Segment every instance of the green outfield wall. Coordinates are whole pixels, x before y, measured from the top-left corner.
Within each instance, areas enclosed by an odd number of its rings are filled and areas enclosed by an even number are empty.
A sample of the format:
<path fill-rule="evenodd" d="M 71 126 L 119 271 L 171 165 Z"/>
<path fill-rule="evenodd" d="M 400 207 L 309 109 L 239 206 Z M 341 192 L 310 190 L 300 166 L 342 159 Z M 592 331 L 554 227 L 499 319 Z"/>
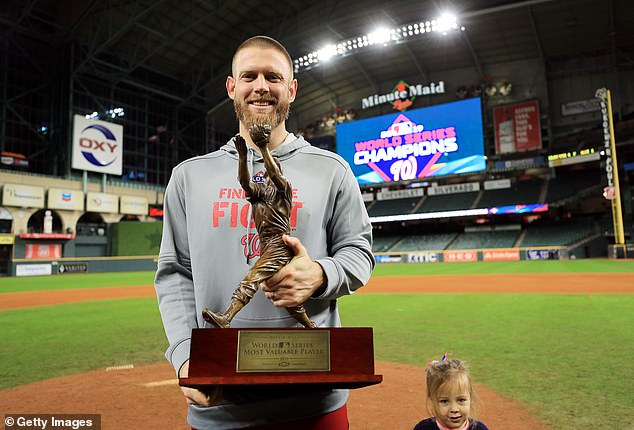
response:
<path fill-rule="evenodd" d="M 158 255 L 162 233 L 162 222 L 150 222 L 123 221 L 112 225 L 111 230 L 112 246 L 111 251 L 113 256 L 133 256 Z"/>

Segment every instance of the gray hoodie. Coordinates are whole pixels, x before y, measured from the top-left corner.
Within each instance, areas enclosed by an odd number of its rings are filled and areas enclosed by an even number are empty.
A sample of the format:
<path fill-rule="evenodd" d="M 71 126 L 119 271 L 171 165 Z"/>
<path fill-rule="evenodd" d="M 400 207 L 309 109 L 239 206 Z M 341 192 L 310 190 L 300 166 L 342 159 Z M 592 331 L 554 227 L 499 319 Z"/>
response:
<path fill-rule="evenodd" d="M 259 241 L 251 217 L 250 206 L 237 179 L 237 152 L 232 140 L 218 151 L 184 161 L 174 168 L 164 199 L 164 225 L 155 283 L 159 307 L 169 344 L 165 355 L 177 371 L 189 357 L 191 328 L 210 327 L 200 314 L 204 308 L 222 312 L 227 308 L 233 292 L 259 254 Z M 340 323 L 336 298 L 352 293 L 368 281 L 374 264 L 371 248 L 371 225 L 356 181 L 347 163 L 338 155 L 312 146 L 302 138 L 289 134 L 285 141 L 271 152 L 280 160 L 284 176 L 290 180 L 294 190 L 291 220 L 291 236 L 298 237 L 312 258 L 323 267 L 327 280 L 327 287 L 321 296 L 309 299 L 304 305 L 310 318 L 320 327 L 339 327 Z M 189 406 L 188 423 L 196 429 L 231 429 L 324 414 L 342 407 L 347 399 L 347 390 L 275 389 L 263 386 L 245 389 L 224 387 L 224 403 L 208 408 Z M 233 319 L 231 326 L 237 328 L 299 326 L 284 308 L 276 308 L 259 292 Z M 249 168 L 255 180 L 265 172 L 261 154 L 249 147 Z"/>

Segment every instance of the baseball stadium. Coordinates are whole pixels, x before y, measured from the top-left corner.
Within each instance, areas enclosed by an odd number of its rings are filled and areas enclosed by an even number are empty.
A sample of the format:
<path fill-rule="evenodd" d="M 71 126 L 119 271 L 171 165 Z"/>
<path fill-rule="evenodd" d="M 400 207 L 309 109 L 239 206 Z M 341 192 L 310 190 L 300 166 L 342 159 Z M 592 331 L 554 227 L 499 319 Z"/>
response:
<path fill-rule="evenodd" d="M 173 172 L 192 158 L 214 157 L 243 126 L 230 83 L 243 41 L 257 35 L 274 37 L 290 54 L 290 73 L 298 82 L 284 129 L 346 167 L 359 208 L 366 210 L 372 233 L 374 267 L 368 283 L 333 300 L 343 327 L 372 327 L 375 374 L 382 375 L 382 383 L 351 388 L 346 406 L 350 430 L 412 429 L 433 412 L 427 399 L 426 368 L 442 356 L 465 360 L 476 388 L 472 416 L 492 430 L 634 429 L 634 3 L 629 0 L 454 0 L 454 1 L 379 1 L 10 0 L 0 5 L 0 406 L 6 429 L 46 428 L 41 420 L 62 417 L 58 428 L 131 429 L 189 429 L 188 406 L 172 364 L 164 357 L 170 345 L 156 281 L 161 243 L 174 233 L 168 228 Z M 254 228 L 249 201 L 236 174 L 235 184 L 213 183 L 216 171 L 191 180 L 211 182 L 215 194 L 204 200 L 206 230 L 189 230 L 191 237 L 219 226 L 246 232 L 240 243 L 217 243 L 216 259 L 246 256 L 246 264 L 253 265 L 264 246 Z M 290 237 L 314 217 L 314 189 L 293 189 Z M 349 224 L 363 224 L 366 214 L 341 206 L 352 201 L 339 192 L 331 205 Z M 327 231 L 340 219 L 310 228 Z"/>

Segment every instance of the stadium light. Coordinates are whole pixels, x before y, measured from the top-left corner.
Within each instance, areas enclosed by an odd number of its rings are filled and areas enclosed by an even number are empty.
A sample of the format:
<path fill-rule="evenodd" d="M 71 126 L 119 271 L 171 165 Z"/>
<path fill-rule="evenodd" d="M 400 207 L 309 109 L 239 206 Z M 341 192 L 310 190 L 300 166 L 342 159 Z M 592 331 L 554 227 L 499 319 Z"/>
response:
<path fill-rule="evenodd" d="M 390 41 L 394 32 L 389 29 L 382 27 L 367 35 L 368 44 L 384 44 Z"/>
<path fill-rule="evenodd" d="M 86 114 L 85 117 L 87 119 L 113 118 L 125 116 L 125 112 L 124 108 L 119 107 L 107 110 L 103 113 L 94 112 L 90 114 Z"/>
<path fill-rule="evenodd" d="M 334 56 L 337 54 L 337 49 L 335 45 L 333 44 L 329 44 L 323 48 L 318 51 L 317 52 L 317 60 L 320 61 L 328 61 Z"/>
<path fill-rule="evenodd" d="M 335 43 L 301 56 L 294 60 L 294 68 L 295 72 L 308 70 L 322 63 L 337 57 L 343 57 L 351 55 L 368 46 L 379 45 L 386 46 L 405 42 L 411 39 L 421 37 L 431 33 L 446 35 L 452 31 L 465 31 L 465 27 L 459 24 L 456 15 L 449 13 L 444 13 L 434 20 L 424 20 L 399 26 L 394 28 L 380 27 L 366 35 L 358 36 Z"/>
<path fill-rule="evenodd" d="M 440 32 L 441 34 L 446 35 L 448 31 L 457 29 L 457 19 L 455 15 L 447 13 L 442 14 L 436 21 L 436 31 Z M 432 24 L 433 27 L 433 21 Z"/>

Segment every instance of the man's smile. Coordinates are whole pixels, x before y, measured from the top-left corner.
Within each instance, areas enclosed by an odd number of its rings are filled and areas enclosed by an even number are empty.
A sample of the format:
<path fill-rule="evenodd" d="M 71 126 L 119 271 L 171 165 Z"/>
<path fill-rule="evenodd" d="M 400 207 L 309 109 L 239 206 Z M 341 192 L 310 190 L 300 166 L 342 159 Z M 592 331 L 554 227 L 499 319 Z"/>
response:
<path fill-rule="evenodd" d="M 259 99 L 255 100 L 251 100 L 247 101 L 248 104 L 257 108 L 266 108 L 274 105 L 275 104 L 275 100 L 271 99 Z"/>

